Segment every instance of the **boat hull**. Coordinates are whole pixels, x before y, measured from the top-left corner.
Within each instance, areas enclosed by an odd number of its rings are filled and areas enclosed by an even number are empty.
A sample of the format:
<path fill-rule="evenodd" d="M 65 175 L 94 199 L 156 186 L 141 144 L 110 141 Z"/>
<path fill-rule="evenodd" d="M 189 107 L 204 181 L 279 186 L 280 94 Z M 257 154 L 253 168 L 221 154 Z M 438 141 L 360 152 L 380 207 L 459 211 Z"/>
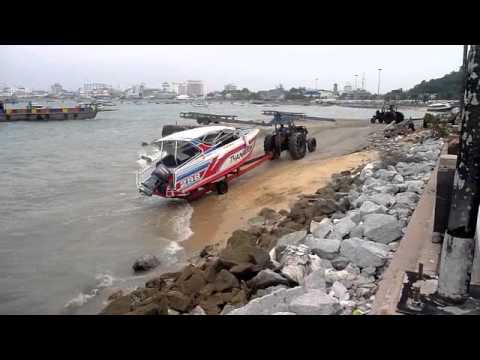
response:
<path fill-rule="evenodd" d="M 59 112 L 37 113 L 6 113 L 0 114 L 0 122 L 13 121 L 51 121 L 74 120 L 81 120 L 92 119 L 96 117 L 98 111 L 82 111 L 80 112 Z"/>

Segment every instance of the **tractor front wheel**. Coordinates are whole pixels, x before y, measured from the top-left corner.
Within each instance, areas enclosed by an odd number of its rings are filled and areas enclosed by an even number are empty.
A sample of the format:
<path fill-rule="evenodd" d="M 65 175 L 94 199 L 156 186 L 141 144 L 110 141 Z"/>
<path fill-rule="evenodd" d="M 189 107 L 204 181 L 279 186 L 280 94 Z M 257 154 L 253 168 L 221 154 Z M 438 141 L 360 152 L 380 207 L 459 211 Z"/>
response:
<path fill-rule="evenodd" d="M 215 186 L 216 186 L 216 190 L 219 195 L 222 195 L 228 192 L 228 183 L 224 180 L 217 182 Z"/>
<path fill-rule="evenodd" d="M 316 139 L 314 138 L 309 138 L 307 142 L 307 148 L 309 152 L 313 152 L 315 151 L 317 146 Z"/>

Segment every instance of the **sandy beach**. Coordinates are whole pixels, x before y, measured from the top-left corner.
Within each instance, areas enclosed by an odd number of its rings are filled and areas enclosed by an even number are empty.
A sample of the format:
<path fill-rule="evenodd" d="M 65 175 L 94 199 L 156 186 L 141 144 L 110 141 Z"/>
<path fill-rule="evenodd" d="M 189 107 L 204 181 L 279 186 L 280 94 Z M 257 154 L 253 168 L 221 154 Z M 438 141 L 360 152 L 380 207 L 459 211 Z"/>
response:
<path fill-rule="evenodd" d="M 361 164 L 377 158 L 377 154 L 372 151 L 362 151 L 367 144 L 367 136 L 377 130 L 377 126 L 371 126 L 367 121 L 355 120 L 339 120 L 335 123 L 319 122 L 305 123 L 311 135 L 317 138 L 317 150 L 313 153 L 308 153 L 304 159 L 297 161 L 291 161 L 287 153 L 282 153 L 281 159 L 268 162 L 232 182 L 227 194 L 220 196 L 215 193 L 211 193 L 196 201 L 191 203 L 194 209 L 191 225 L 193 235 L 182 243 L 188 253 L 195 253 L 210 244 L 220 243 L 222 246 L 235 229 L 244 229 L 248 227 L 248 220 L 256 215 L 262 208 L 267 207 L 277 210 L 289 208 L 289 204 L 296 199 L 300 193 L 307 193 L 314 192 L 328 182 L 332 174 L 355 167 Z M 263 150 L 263 139 L 268 130 L 263 130 L 257 141 L 255 152 L 259 155 Z"/>

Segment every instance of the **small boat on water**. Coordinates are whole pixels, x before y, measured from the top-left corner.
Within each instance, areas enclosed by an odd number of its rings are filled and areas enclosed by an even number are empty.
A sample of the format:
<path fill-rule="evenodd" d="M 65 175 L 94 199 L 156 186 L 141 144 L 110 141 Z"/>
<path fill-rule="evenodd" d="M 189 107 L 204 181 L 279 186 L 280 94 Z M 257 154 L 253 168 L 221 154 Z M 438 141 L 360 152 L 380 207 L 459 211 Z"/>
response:
<path fill-rule="evenodd" d="M 207 107 L 210 105 L 206 102 L 202 102 L 204 103 L 192 103 L 191 105 L 194 107 Z"/>
<path fill-rule="evenodd" d="M 434 103 L 427 106 L 427 111 L 434 112 L 444 112 L 452 110 L 453 106 L 451 104 L 447 103 Z"/>
<path fill-rule="evenodd" d="M 4 105 L 0 103 L 0 122 L 9 121 L 37 121 L 60 120 L 83 119 L 91 119 L 95 118 L 99 110 L 95 105 L 87 104 L 80 104 L 75 107 L 69 108 L 51 108 L 38 104 L 32 104 L 28 107 L 24 109 L 5 109 Z"/>

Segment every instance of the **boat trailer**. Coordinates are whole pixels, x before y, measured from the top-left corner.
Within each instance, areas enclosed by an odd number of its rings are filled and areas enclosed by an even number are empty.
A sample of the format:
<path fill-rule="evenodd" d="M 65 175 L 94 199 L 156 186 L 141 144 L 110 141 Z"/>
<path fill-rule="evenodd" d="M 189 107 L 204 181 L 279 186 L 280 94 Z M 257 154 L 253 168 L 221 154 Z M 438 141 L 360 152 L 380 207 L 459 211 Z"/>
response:
<path fill-rule="evenodd" d="M 191 201 L 195 200 L 199 198 L 207 193 L 216 189 L 219 194 L 225 194 L 228 190 L 228 182 L 252 170 L 260 165 L 265 162 L 273 158 L 273 153 L 266 153 L 264 154 L 248 160 L 231 172 L 226 174 L 224 178 L 220 182 L 223 182 L 222 187 L 216 186 L 219 182 L 215 182 L 209 183 L 204 186 L 200 188 L 196 189 L 185 198 L 186 200 Z"/>

